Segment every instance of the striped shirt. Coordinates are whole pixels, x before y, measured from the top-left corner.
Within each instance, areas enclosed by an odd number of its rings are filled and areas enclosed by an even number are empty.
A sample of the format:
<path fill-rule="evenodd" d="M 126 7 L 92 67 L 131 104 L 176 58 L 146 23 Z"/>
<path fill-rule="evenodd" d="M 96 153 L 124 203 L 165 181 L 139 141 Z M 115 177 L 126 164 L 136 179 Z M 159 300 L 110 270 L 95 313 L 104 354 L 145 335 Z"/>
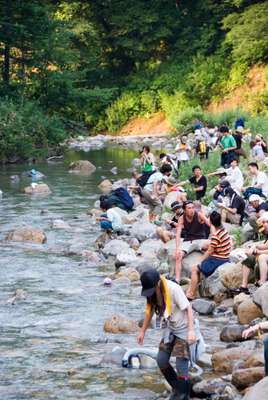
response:
<path fill-rule="evenodd" d="M 211 236 L 211 241 L 210 246 L 212 250 L 211 256 L 223 259 L 228 259 L 231 251 L 231 239 L 229 234 L 224 228 L 220 228 L 215 234 Z"/>

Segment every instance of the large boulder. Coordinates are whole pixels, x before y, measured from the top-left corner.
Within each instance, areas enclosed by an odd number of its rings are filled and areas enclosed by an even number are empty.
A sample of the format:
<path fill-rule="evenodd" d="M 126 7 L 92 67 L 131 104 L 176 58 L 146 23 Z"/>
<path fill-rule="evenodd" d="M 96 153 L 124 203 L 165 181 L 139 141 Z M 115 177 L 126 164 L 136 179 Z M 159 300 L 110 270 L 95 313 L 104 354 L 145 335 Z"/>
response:
<path fill-rule="evenodd" d="M 264 367 L 253 367 L 251 368 L 243 369 L 239 369 L 235 370 L 232 374 L 232 382 L 234 386 L 241 390 L 246 388 L 256 383 L 261 380 L 264 376 Z M 264 399 L 264 397 L 261 398 Z"/>
<path fill-rule="evenodd" d="M 122 360 L 127 350 L 127 349 L 120 346 L 117 346 L 113 348 L 111 352 L 106 353 L 103 357 L 101 363 L 103 365 L 109 365 L 111 364 L 116 365 L 119 367 L 123 366 L 122 365 Z"/>
<path fill-rule="evenodd" d="M 136 321 L 131 320 L 124 316 L 120 315 L 112 315 L 111 318 L 107 319 L 104 323 L 104 331 L 107 332 L 116 334 L 117 333 L 135 333 L 139 330 L 138 325 Z"/>
<path fill-rule="evenodd" d="M 136 221 L 132 226 L 131 232 L 132 236 L 136 237 L 139 241 L 143 241 L 147 239 L 151 238 L 155 235 L 156 231 L 156 226 L 153 224 L 149 222 L 143 221 Z"/>
<path fill-rule="evenodd" d="M 132 282 L 139 281 L 140 279 L 140 275 L 138 271 L 136 269 L 132 268 L 123 268 L 125 269 L 120 269 L 120 271 L 116 274 L 116 278 L 126 277 Z"/>
<path fill-rule="evenodd" d="M 121 252 L 116 255 L 116 262 L 120 264 L 123 264 L 128 265 L 137 261 L 137 257 L 135 251 L 131 248 L 129 248 Z"/>
<path fill-rule="evenodd" d="M 160 253 L 164 247 L 164 243 L 160 240 L 152 239 L 148 239 L 144 241 L 139 248 L 138 253 L 142 255 L 147 254 L 149 253 L 154 254 L 157 256 L 159 255 L 159 251 Z"/>
<path fill-rule="evenodd" d="M 29 242 L 34 243 L 41 244 L 45 243 L 47 239 L 45 233 L 41 230 L 36 228 L 30 227 L 23 227 L 16 229 L 8 234 L 6 238 L 6 240 L 10 241 L 19 242 Z"/>
<path fill-rule="evenodd" d="M 213 298 L 218 301 L 229 291 L 225 285 L 231 285 L 229 276 L 234 273 L 233 272 L 235 265 L 234 263 L 225 263 L 216 269 L 214 273 L 207 278 L 202 280 L 200 286 L 200 291 L 203 297 Z"/>
<path fill-rule="evenodd" d="M 72 162 L 69 167 L 69 172 L 78 174 L 87 175 L 92 174 L 96 169 L 96 168 L 90 161 L 86 160 L 77 160 L 79 161 Z"/>
<path fill-rule="evenodd" d="M 267 282 L 261 286 L 261 287 L 257 289 L 253 296 L 253 299 L 256 304 L 261 307 L 263 313 L 268 319 L 268 282 Z"/>
<path fill-rule="evenodd" d="M 243 398 L 243 400 L 261 400 L 268 399 L 268 377 L 265 377 L 253 386 L 246 394 Z"/>
<path fill-rule="evenodd" d="M 220 340 L 224 342 L 231 342 L 242 341 L 242 335 L 243 329 L 244 331 L 246 327 L 241 325 L 236 325 L 228 325 L 223 328 L 220 334 Z"/>
<path fill-rule="evenodd" d="M 51 193 L 51 191 L 48 185 L 43 183 L 38 183 L 40 184 L 34 183 L 31 184 L 31 185 L 24 188 L 24 192 L 25 194 L 34 195 L 47 195 Z"/>
<path fill-rule="evenodd" d="M 265 363 L 264 358 L 264 352 L 262 351 L 256 351 L 258 352 L 254 352 L 251 357 L 249 357 L 245 363 L 245 368 L 260 367 L 260 366 L 263 367 Z"/>
<path fill-rule="evenodd" d="M 59 219 L 57 219 L 52 222 L 52 229 L 59 229 L 66 230 L 71 229 L 71 227 L 68 223 L 63 220 Z"/>
<path fill-rule="evenodd" d="M 216 398 L 229 399 L 235 399 L 237 395 L 238 394 L 236 389 L 231 383 L 227 382 L 223 379 L 219 378 L 212 378 L 208 379 L 204 379 L 200 382 L 197 382 L 193 387 L 193 392 L 199 396 L 197 397 L 207 398 L 211 398 L 212 395 L 218 395 L 220 396 Z"/>
<path fill-rule="evenodd" d="M 253 353 L 253 351 L 246 349 L 237 347 L 235 348 L 231 348 L 216 352 L 212 355 L 212 365 L 215 372 L 232 373 L 233 369 L 235 365 L 236 364 L 241 361 L 246 361 Z"/>
<path fill-rule="evenodd" d="M 242 266 L 240 263 L 236 264 L 232 264 L 230 263 L 226 264 L 224 269 L 221 272 L 221 281 L 224 286 L 229 289 L 235 288 L 239 288 L 241 286 L 242 282 Z"/>
<path fill-rule="evenodd" d="M 103 251 L 104 255 L 109 256 L 117 256 L 118 254 L 126 252 L 130 250 L 130 248 L 129 244 L 120 239 L 116 239 L 109 241 L 104 247 L 102 251 Z"/>
<path fill-rule="evenodd" d="M 248 324 L 255 319 L 263 316 L 263 314 L 261 308 L 255 304 L 251 298 L 247 299 L 238 305 L 237 310 L 237 315 L 239 324 L 245 325 Z"/>

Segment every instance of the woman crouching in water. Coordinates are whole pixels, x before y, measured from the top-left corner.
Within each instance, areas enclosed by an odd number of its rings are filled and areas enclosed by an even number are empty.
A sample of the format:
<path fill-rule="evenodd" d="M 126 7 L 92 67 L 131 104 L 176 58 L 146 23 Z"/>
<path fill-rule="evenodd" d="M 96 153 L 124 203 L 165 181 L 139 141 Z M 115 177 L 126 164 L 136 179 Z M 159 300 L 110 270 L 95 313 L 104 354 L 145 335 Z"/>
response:
<path fill-rule="evenodd" d="M 194 327 L 194 320 L 192 308 L 181 287 L 176 283 L 167 279 L 163 276 L 160 276 L 156 269 L 151 269 L 146 271 L 141 275 L 142 291 L 141 295 L 147 298 L 146 316 L 137 341 L 139 345 L 143 344 L 145 333 L 149 326 L 154 313 L 161 318 L 165 324 L 165 328 L 163 336 L 159 346 L 159 350 L 157 358 L 158 365 L 167 382 L 172 386 L 173 393 L 169 400 L 188 400 L 190 391 L 189 382 L 189 360 L 190 356 L 189 345 L 195 343 L 196 337 Z M 176 366 L 177 374 L 169 362 L 171 355 L 176 356 Z"/>

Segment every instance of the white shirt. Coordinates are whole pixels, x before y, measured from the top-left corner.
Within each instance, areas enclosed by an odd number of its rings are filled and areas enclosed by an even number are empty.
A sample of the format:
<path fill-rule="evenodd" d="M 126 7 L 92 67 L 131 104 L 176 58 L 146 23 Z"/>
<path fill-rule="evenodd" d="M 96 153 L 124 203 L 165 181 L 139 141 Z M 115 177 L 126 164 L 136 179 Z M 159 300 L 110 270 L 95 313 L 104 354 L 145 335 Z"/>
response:
<path fill-rule="evenodd" d="M 257 174 L 257 176 L 254 176 L 252 179 L 252 185 L 258 185 L 258 187 L 262 189 L 263 194 L 266 196 L 268 196 L 268 178 L 265 172 L 259 171 Z"/>
<path fill-rule="evenodd" d="M 190 148 L 187 144 L 186 147 L 186 149 L 181 149 L 182 144 L 178 144 L 175 149 L 175 151 L 178 151 L 177 160 L 182 161 L 189 161 L 190 159 Z"/>
<path fill-rule="evenodd" d="M 244 180 L 243 175 L 239 167 L 237 166 L 234 168 L 229 168 L 226 170 L 227 174 L 226 180 L 228 180 L 234 190 L 240 193 L 242 188 L 244 184 Z"/>
<path fill-rule="evenodd" d="M 186 328 L 188 325 L 188 317 L 186 311 L 190 304 L 187 298 L 182 289 L 179 285 L 174 282 L 167 280 L 167 285 L 169 290 L 171 303 L 171 313 L 169 322 L 169 326 L 172 331 L 175 331 L 182 328 Z"/>
<path fill-rule="evenodd" d="M 112 208 L 111 208 L 107 210 L 107 217 L 111 223 L 113 228 L 113 230 L 117 231 L 121 229 L 122 227 L 122 220 L 120 215 L 117 211 Z"/>
<path fill-rule="evenodd" d="M 255 144 L 255 145 L 252 149 L 251 153 L 253 158 L 258 161 L 262 161 L 265 157 L 265 155 L 263 151 L 263 149 L 261 145 L 262 144 Z"/>
<path fill-rule="evenodd" d="M 151 192 L 153 191 L 153 186 L 155 182 L 161 182 L 163 178 L 163 174 L 159 172 L 154 172 L 149 178 L 145 186 L 144 185 L 144 190 Z"/>

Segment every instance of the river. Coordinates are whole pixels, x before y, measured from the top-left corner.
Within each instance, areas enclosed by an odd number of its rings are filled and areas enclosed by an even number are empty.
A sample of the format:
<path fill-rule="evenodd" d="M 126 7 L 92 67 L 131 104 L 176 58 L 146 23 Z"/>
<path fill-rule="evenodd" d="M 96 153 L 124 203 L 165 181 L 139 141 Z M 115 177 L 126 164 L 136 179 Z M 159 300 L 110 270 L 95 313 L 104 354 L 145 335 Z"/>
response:
<path fill-rule="evenodd" d="M 90 248 L 99 233 L 99 226 L 93 223 L 86 214 L 87 209 L 93 206 L 99 195 L 98 184 L 104 177 L 115 178 L 126 177 L 132 159 L 137 153 L 117 148 L 111 148 L 87 153 L 67 152 L 64 161 L 56 164 L 40 163 L 34 167 L 46 175 L 45 181 L 50 187 L 53 194 L 47 197 L 31 198 L 23 194 L 22 190 L 30 181 L 25 177 L 17 183 L 10 180 L 10 176 L 31 169 L 31 165 L 8 165 L 0 168 L 0 188 L 3 192 L 3 198 L 0 204 L 0 255 L 0 327 L 1 331 L 0 374 L 1 378 L 0 395 L 1 400 L 52 399 L 66 400 L 91 399 L 154 399 L 164 390 L 163 381 L 156 370 L 133 370 L 98 366 L 100 359 L 120 342 L 124 346 L 131 347 L 135 345 L 135 335 L 108 335 L 103 333 L 103 321 L 113 313 L 122 313 L 134 319 L 140 319 L 145 302 L 139 295 L 139 288 L 134 285 L 130 287 L 106 288 L 102 286 L 103 278 L 113 271 L 113 267 L 98 268 L 77 256 L 65 256 L 64 251 L 80 248 Z M 31 225 L 43 229 L 47 235 L 47 243 L 43 245 L 24 245 L 17 243 L 12 244 L 4 241 L 7 232 L 22 225 Z M 83 158 L 90 160 L 97 168 L 96 172 L 89 177 L 82 177 L 67 173 L 69 161 Z M 202 321 L 206 338 L 220 347 L 217 339 L 220 326 L 227 324 L 228 318 L 221 318 L 218 323 L 206 316 Z M 51 230 L 51 222 L 59 218 L 69 223 L 72 230 Z M 27 298 L 17 301 L 13 306 L 5 301 L 12 296 L 16 289 L 24 289 Z M 152 346 L 151 340 L 156 345 L 159 339 L 159 331 L 152 331 L 144 345 Z M 110 171 L 113 166 L 118 166 L 118 175 L 115 177 Z"/>

